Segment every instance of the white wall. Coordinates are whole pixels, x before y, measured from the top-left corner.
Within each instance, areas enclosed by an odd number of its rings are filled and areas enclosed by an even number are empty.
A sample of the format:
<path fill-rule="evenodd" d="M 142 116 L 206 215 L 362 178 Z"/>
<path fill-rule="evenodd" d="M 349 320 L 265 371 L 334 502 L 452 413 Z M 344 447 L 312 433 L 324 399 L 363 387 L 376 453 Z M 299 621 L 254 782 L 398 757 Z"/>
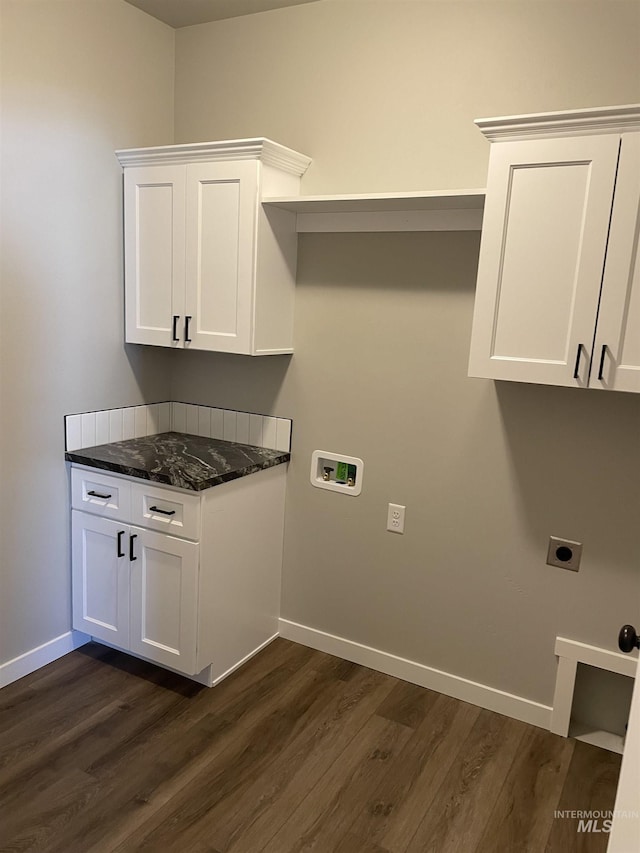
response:
<path fill-rule="evenodd" d="M 473 380 L 466 377 L 479 235 L 465 234 L 303 235 L 300 239 L 296 317 L 296 352 L 293 358 L 254 360 L 194 353 L 175 353 L 172 394 L 192 402 L 271 412 L 294 419 L 285 542 L 283 616 L 549 705 L 554 690 L 556 634 L 614 649 L 620 624 L 639 619 L 640 549 L 637 532 L 640 509 L 640 400 L 634 396 Z M 180 142 L 266 135 L 314 157 L 302 192 L 380 191 L 484 186 L 489 146 L 473 125 L 474 117 L 640 102 L 640 5 L 636 2 L 429 2 L 325 0 L 319 3 L 179 30 L 176 37 L 176 140 Z M 313 489 L 307 480 L 311 453 L 316 447 L 363 457 L 366 468 L 363 496 L 351 498 Z M 583 565 L 578 575 L 545 566 L 547 539 L 552 534 L 584 542 Z M 407 504 L 406 534 L 402 537 L 384 532 L 388 501 Z"/>
<path fill-rule="evenodd" d="M 488 145 L 473 123 L 473 118 L 638 101 L 640 96 L 639 5 L 635 0 L 550 0 L 497 0 L 322 0 L 316 3 L 182 29 L 176 32 L 176 142 L 268 135 L 314 158 L 303 183 L 303 192 L 356 192 L 478 187 L 485 185 Z"/>
<path fill-rule="evenodd" d="M 0 663 L 6 662 L 70 630 L 70 588 L 68 492 L 64 459 L 63 414 L 167 398 L 161 354 L 123 345 L 121 170 L 113 152 L 118 147 L 170 143 L 173 135 L 174 31 L 120 0 L 1 0 L 2 139 L 2 274 L 0 344 L 2 535 L 0 566 Z"/>

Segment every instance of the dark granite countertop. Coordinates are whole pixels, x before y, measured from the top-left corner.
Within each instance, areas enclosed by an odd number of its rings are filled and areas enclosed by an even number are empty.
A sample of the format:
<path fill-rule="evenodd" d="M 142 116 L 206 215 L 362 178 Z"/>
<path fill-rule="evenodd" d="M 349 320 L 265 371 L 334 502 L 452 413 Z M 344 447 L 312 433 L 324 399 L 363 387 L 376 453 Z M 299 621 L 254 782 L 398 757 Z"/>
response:
<path fill-rule="evenodd" d="M 65 452 L 66 460 L 91 467 L 152 481 L 180 488 L 199 491 L 287 462 L 291 453 L 177 432 L 168 432 L 160 434 Z"/>

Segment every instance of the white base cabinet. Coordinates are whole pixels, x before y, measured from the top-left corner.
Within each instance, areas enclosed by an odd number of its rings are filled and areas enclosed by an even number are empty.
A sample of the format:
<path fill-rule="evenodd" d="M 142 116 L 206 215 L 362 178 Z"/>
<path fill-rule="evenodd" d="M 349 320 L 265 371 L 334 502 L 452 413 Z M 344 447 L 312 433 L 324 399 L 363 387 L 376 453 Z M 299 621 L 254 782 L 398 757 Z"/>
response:
<path fill-rule="evenodd" d="M 74 627 L 99 639 L 185 673 L 194 674 L 196 663 L 196 636 L 198 596 L 198 544 L 73 510 L 72 517 L 74 607 Z"/>
<path fill-rule="evenodd" d="M 602 111 L 577 111 L 564 114 L 484 120 L 477 122 L 492 142 L 480 255 L 469 369 L 470 376 L 577 387 L 640 392 L 640 262 L 637 237 L 640 224 L 640 107 Z"/>
<path fill-rule="evenodd" d="M 73 627 L 103 642 L 189 676 L 210 686 L 221 680 L 278 634 L 286 466 L 280 465 L 195 494 L 73 465 L 71 470 L 72 531 Z M 183 535 L 173 535 L 177 528 Z"/>

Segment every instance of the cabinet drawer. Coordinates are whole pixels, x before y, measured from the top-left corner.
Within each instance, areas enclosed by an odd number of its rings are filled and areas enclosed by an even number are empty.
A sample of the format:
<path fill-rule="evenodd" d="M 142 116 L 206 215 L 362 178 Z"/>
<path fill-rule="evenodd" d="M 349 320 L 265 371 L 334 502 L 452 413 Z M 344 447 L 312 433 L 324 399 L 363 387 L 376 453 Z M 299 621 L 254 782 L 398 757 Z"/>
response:
<path fill-rule="evenodd" d="M 94 471 L 89 471 L 71 468 L 72 505 L 74 509 L 83 510 L 90 513 L 128 522 L 130 513 L 130 484 L 124 480 Z"/>
<path fill-rule="evenodd" d="M 131 483 L 131 498 L 130 519 L 132 524 L 170 534 L 170 535 L 197 541 L 200 537 L 200 496 L 187 494 L 169 489 L 160 488 L 148 483 Z"/>

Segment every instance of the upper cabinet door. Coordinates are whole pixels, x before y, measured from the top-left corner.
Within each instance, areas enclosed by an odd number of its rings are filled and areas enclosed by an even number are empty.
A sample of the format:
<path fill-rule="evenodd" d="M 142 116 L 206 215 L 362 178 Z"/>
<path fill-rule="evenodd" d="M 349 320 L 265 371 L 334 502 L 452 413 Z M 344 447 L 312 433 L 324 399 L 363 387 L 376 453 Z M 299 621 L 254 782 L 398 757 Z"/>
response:
<path fill-rule="evenodd" d="M 594 350 L 594 365 L 592 369 L 591 387 L 640 393 L 640 137 L 640 133 L 623 134 L 607 256 Z"/>
<path fill-rule="evenodd" d="M 189 319 L 185 337 L 185 348 L 251 354 L 253 348 L 254 298 L 258 188 L 258 164 L 254 159 L 245 161 L 198 163 L 187 166 L 186 207 L 186 315 Z"/>
<path fill-rule="evenodd" d="M 184 313 L 185 166 L 150 166 L 129 168 L 125 172 L 124 206 L 125 210 L 125 317 L 127 342 L 164 346 L 182 346 L 180 339 Z"/>
<path fill-rule="evenodd" d="M 479 266 L 469 371 L 472 376 L 569 386 L 586 387 L 589 381 L 594 333 L 602 278 L 620 142 L 619 134 L 504 142 L 492 145 Z"/>

